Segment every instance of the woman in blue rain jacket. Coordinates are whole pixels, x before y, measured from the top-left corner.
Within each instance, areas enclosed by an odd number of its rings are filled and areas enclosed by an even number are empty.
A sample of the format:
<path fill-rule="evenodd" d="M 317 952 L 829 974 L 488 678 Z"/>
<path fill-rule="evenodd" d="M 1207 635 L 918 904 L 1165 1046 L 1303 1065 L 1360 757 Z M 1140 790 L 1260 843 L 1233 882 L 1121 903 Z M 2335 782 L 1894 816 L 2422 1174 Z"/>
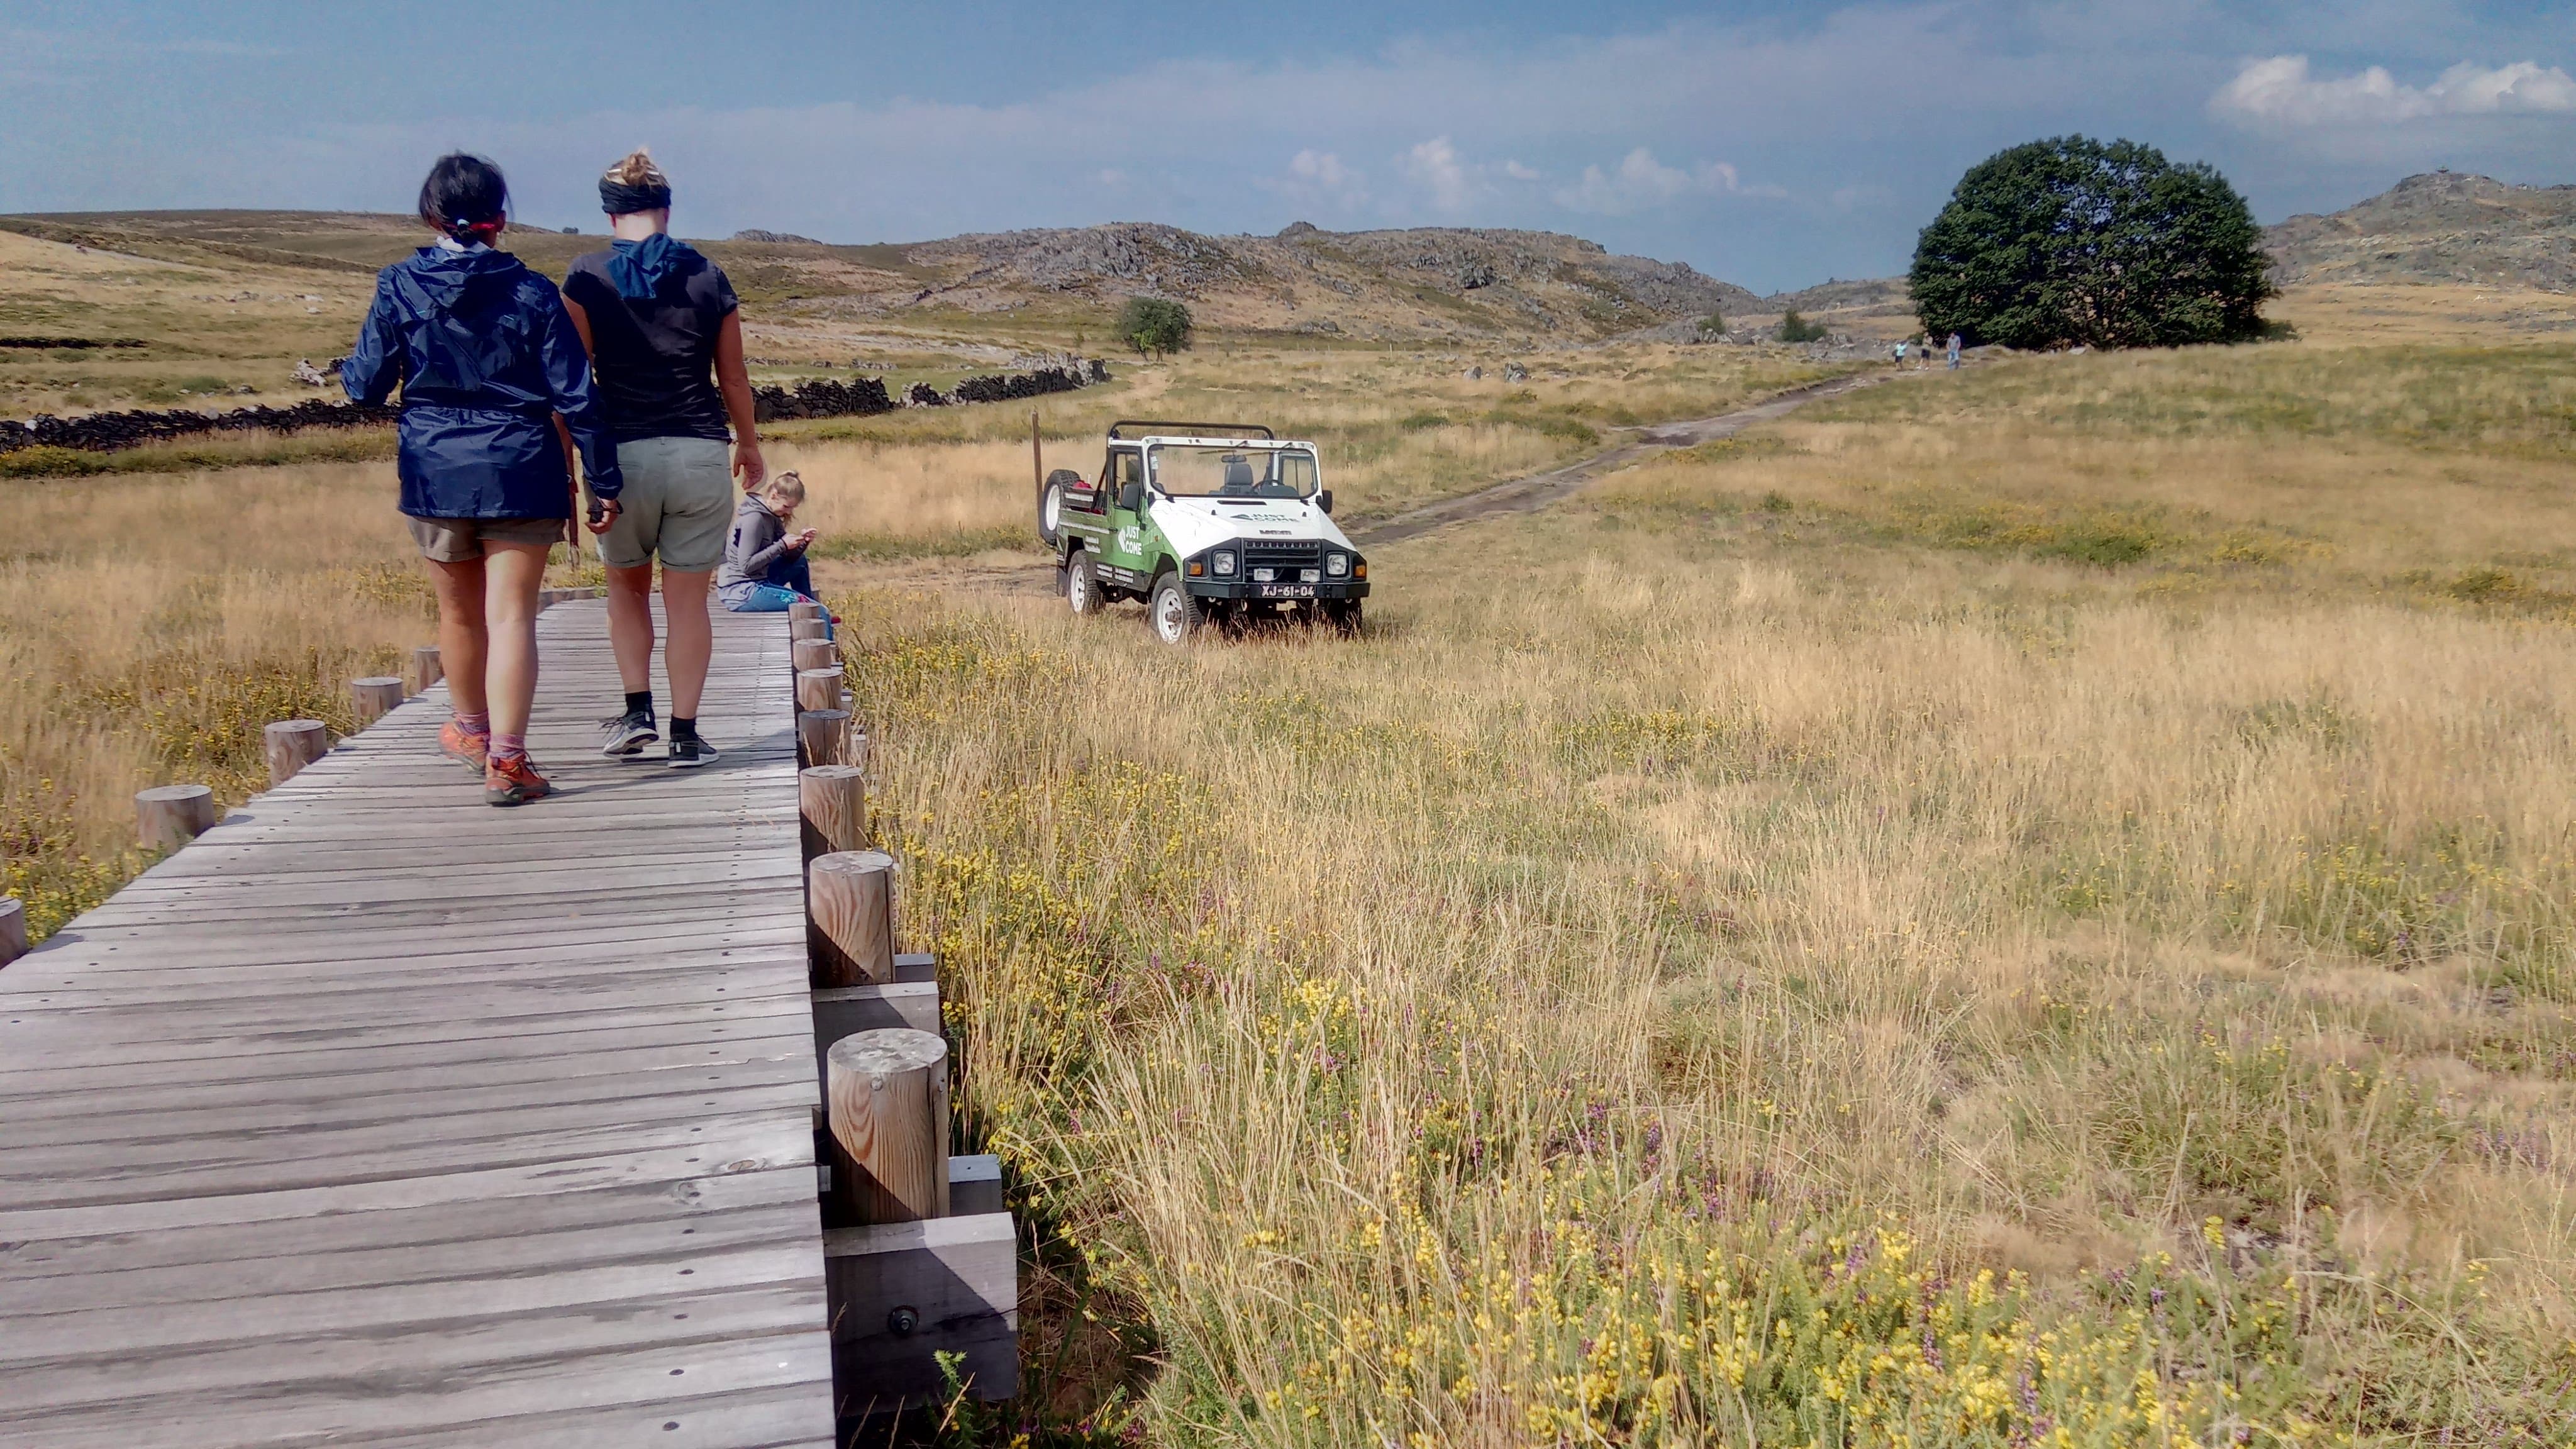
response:
<path fill-rule="evenodd" d="M 591 493 L 613 515 L 623 481 L 594 399 L 586 353 L 553 284 L 492 245 L 506 225 L 507 185 L 492 163 L 458 153 L 439 159 L 423 186 L 418 214 L 438 240 L 381 272 L 372 308 L 340 375 L 352 399 L 380 404 L 400 385 L 403 405 L 397 429 L 400 507 L 438 585 L 441 659 L 455 713 L 440 737 L 443 752 L 476 768 L 494 805 L 516 805 L 551 792 L 526 753 L 526 733 L 537 673 L 534 625 L 538 592 L 552 543 L 566 540 L 575 489 L 566 441 L 577 442 Z"/>

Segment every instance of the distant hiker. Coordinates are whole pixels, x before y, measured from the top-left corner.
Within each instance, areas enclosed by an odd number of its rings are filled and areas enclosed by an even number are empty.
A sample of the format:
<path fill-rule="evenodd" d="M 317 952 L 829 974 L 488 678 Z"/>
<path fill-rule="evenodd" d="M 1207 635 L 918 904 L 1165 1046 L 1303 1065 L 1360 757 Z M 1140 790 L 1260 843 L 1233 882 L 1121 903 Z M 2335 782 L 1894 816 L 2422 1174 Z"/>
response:
<path fill-rule="evenodd" d="M 441 731 L 441 750 L 480 772 L 490 804 L 512 807 L 552 792 L 527 755 L 526 736 L 538 670 L 535 633 L 538 593 L 550 547 L 566 536 L 574 489 L 566 432 L 579 446 L 589 488 L 613 520 L 623 484 L 595 399 L 587 358 L 553 284 L 491 245 L 506 225 L 507 183 L 490 161 L 452 153 L 435 162 L 419 194 L 418 215 L 439 239 L 380 272 L 374 302 L 339 377 L 352 400 L 380 405 L 399 384 L 403 402 L 397 430 L 400 507 L 434 576 L 440 613 L 440 654 L 455 713 Z"/>
<path fill-rule="evenodd" d="M 1947 337 L 1946 352 L 1947 368 L 1955 371 L 1960 365 L 1963 340 L 1960 334 L 1954 331 Z"/>
<path fill-rule="evenodd" d="M 1892 358 L 1895 364 L 1901 367 L 1904 361 L 1907 350 L 1907 341 L 1899 340 L 1894 346 L 1892 352 Z"/>
<path fill-rule="evenodd" d="M 613 238 L 610 248 L 575 259 L 565 281 L 565 301 L 596 368 L 601 401 L 627 484 L 625 510 L 599 540 L 609 578 L 608 625 L 626 696 L 623 713 L 602 723 L 602 754 L 631 757 L 658 738 L 650 680 L 654 627 L 649 601 L 658 555 L 668 638 L 664 658 L 672 695 L 668 766 L 701 767 L 718 757 L 698 734 L 697 719 L 712 647 L 708 595 L 734 510 L 733 474 L 749 492 L 764 480 L 735 292 L 719 267 L 668 233 L 672 189 L 662 170 L 640 149 L 608 168 L 598 186 Z"/>
<path fill-rule="evenodd" d="M 799 600 L 815 600 L 808 550 L 818 534 L 811 528 L 788 534 L 787 527 L 806 494 L 798 473 L 789 470 L 770 479 L 758 490 L 744 497 L 736 510 L 723 564 L 717 579 L 718 598 L 733 612 L 784 612 Z"/>

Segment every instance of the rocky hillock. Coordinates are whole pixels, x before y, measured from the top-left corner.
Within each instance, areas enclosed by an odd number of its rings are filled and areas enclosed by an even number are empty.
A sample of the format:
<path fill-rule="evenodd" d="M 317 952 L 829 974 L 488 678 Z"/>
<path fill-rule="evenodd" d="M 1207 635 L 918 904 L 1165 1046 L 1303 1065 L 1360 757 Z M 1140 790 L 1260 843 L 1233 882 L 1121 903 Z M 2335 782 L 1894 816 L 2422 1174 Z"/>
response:
<path fill-rule="evenodd" d="M 2576 287 L 2576 186 L 2520 186 L 2483 176 L 2445 171 L 2408 177 L 2386 192 L 2330 215 L 2300 214 L 2266 230 L 2267 246 L 2275 260 L 2274 277 L 2283 284 L 2325 282 L 2436 282 L 2562 290 Z"/>

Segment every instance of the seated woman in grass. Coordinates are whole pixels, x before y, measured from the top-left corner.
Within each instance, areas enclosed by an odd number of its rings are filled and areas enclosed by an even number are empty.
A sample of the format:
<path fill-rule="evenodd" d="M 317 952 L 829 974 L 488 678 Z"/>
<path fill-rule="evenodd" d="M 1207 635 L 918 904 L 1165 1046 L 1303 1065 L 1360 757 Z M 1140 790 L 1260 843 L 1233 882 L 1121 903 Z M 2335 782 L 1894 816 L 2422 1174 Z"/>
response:
<path fill-rule="evenodd" d="M 811 527 L 790 535 L 786 529 L 806 495 L 800 476 L 790 470 L 777 475 L 743 498 L 735 514 L 717 581 L 718 596 L 728 610 L 739 612 L 784 612 L 798 601 L 815 599 L 807 550 L 818 535 Z"/>

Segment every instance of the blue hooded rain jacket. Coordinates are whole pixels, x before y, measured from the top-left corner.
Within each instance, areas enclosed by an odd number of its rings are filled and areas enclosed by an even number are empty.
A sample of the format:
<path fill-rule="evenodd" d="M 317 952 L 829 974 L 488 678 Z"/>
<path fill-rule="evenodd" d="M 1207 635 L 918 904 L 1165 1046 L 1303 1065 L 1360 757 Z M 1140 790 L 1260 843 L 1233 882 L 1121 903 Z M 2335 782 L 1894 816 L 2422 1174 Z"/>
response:
<path fill-rule="evenodd" d="M 458 252 L 432 245 L 381 271 L 374 303 L 340 375 L 351 399 L 381 404 L 399 383 L 404 398 L 397 432 L 401 512 L 422 518 L 569 518 L 573 513 L 566 462 L 552 415 L 562 413 L 581 454 L 589 490 L 605 501 L 623 490 L 614 447 L 594 399 L 587 355 L 553 284 L 507 253 L 486 249 Z"/>

